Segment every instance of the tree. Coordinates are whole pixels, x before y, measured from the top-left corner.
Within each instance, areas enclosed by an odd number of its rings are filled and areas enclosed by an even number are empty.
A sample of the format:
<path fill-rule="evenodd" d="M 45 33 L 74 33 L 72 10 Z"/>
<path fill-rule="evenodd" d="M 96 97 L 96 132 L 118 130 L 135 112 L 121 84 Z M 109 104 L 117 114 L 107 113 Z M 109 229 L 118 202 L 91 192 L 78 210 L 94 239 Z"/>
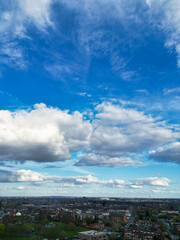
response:
<path fill-rule="evenodd" d="M 63 239 L 67 236 L 65 231 L 62 230 L 58 232 L 58 236 L 56 236 L 60 239 Z"/>
<path fill-rule="evenodd" d="M 12 238 L 18 236 L 22 234 L 22 227 L 19 225 L 17 225 L 9 223 L 6 227 L 5 230 L 6 235 L 10 238 Z"/>
<path fill-rule="evenodd" d="M 88 214 L 85 218 L 85 220 L 87 224 L 88 225 L 93 223 L 94 222 L 92 217 L 89 217 Z"/>
<path fill-rule="evenodd" d="M 3 235 L 5 232 L 5 225 L 4 224 L 0 224 L 0 235 Z"/>
<path fill-rule="evenodd" d="M 70 215 L 66 214 L 67 215 L 63 215 L 61 221 L 64 223 L 70 223 L 70 222 L 74 223 L 75 222 L 75 218 Z"/>
<path fill-rule="evenodd" d="M 69 231 L 74 231 L 76 229 L 76 225 L 73 223 L 69 223 L 68 225 L 67 223 L 66 230 Z"/>
<path fill-rule="evenodd" d="M 31 233 L 33 228 L 32 228 L 31 224 L 27 223 L 24 223 L 23 225 L 23 229 L 26 234 L 27 234 Z"/>
<path fill-rule="evenodd" d="M 147 216 L 145 217 L 150 217 L 151 215 L 149 211 L 147 209 L 145 215 Z"/>
<path fill-rule="evenodd" d="M 54 227 L 49 229 L 45 229 L 42 234 L 42 236 L 46 237 L 44 238 L 53 239 L 57 239 L 55 238 L 64 239 L 66 237 L 66 233 L 62 230 L 60 226 L 56 226 Z"/>
<path fill-rule="evenodd" d="M 44 214 L 40 214 L 38 217 L 38 221 L 41 225 L 45 225 L 49 223 L 49 221 L 47 217 L 48 216 Z"/>
<path fill-rule="evenodd" d="M 110 236 L 110 240 L 115 240 L 120 238 L 114 233 L 113 232 Z"/>
<path fill-rule="evenodd" d="M 161 227 L 163 232 L 167 232 L 167 226 L 164 224 L 163 223 Z"/>

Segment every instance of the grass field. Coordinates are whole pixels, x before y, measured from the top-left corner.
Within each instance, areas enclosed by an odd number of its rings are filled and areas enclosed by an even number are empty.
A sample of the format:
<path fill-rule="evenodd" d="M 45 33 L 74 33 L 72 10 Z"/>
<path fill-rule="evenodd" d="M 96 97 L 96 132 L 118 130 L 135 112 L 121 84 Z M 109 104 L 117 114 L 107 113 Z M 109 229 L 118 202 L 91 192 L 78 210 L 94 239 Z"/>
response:
<path fill-rule="evenodd" d="M 78 232 L 81 232 L 86 231 L 89 229 L 82 227 L 77 227 L 73 230 L 67 230 L 66 227 L 68 224 L 63 223 L 59 222 L 56 222 L 54 223 L 62 227 L 62 231 L 63 230 L 66 232 L 67 236 L 74 236 L 78 234 Z"/>
<path fill-rule="evenodd" d="M 70 236 L 74 236 L 78 234 L 78 232 L 81 232 L 89 230 L 88 229 L 80 227 L 78 227 L 74 230 L 69 231 L 71 230 L 66 230 L 67 235 Z"/>
<path fill-rule="evenodd" d="M 89 229 L 82 227 L 76 227 L 76 226 L 72 229 L 68 229 L 68 224 L 63 223 L 59 222 L 52 222 L 55 224 L 59 226 L 60 226 L 60 227 L 67 235 L 68 236 L 73 236 L 78 235 L 78 231 L 79 232 L 87 231 Z M 34 237 L 14 237 L 0 236 L 0 240 L 39 240 L 42 238 Z M 26 226 L 30 226 L 29 227 L 37 229 L 38 225 L 36 224 L 30 223 L 26 223 Z M 38 230 L 36 230 L 35 233 L 36 236 L 39 236 Z"/>

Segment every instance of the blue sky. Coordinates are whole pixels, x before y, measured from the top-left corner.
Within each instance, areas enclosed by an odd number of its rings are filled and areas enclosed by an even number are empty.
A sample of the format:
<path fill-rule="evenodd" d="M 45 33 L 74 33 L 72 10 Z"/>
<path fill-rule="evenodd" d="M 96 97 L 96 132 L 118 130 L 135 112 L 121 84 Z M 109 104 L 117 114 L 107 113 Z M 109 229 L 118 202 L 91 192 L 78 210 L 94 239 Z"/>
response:
<path fill-rule="evenodd" d="M 2 0 L 0 7 L 0 136 L 0 194 L 4 196 L 37 196 L 41 195 L 84 196 L 147 197 L 171 197 L 175 198 L 180 196 L 179 180 L 180 162 L 180 127 L 180 4 L 178 0 L 54 0 Z"/>

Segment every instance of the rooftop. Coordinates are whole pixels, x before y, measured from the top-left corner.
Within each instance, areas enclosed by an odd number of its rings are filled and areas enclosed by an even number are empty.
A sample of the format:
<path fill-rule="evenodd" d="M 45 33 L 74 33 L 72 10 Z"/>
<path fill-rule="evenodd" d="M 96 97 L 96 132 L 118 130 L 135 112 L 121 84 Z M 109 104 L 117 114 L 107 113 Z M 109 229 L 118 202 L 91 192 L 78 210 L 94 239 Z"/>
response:
<path fill-rule="evenodd" d="M 97 236 L 101 234 L 104 234 L 104 232 L 101 232 L 92 230 L 90 231 L 80 232 L 81 234 L 90 235 L 97 235 Z"/>

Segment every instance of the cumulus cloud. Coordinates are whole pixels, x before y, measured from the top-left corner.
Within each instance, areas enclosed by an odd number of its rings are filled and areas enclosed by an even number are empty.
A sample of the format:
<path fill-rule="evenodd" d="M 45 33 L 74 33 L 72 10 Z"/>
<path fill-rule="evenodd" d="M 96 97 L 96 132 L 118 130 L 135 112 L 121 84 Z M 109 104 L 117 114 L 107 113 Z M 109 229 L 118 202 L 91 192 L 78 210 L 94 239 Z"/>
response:
<path fill-rule="evenodd" d="M 137 179 L 131 181 L 133 187 L 134 186 L 153 186 L 168 187 L 170 182 L 171 182 L 168 178 L 162 177 L 163 178 L 153 177 L 149 177 L 151 178 Z"/>
<path fill-rule="evenodd" d="M 85 119 L 86 115 L 77 111 L 70 113 L 67 111 L 63 111 L 57 108 L 48 107 L 44 104 L 37 104 L 31 109 L 12 112 L 0 110 L 0 161 L 13 160 L 23 162 L 29 160 L 40 162 L 44 162 L 63 161 L 71 158 L 71 153 L 80 151 L 84 151 L 85 153 L 78 155 L 79 159 L 76 165 L 81 166 L 105 166 L 109 167 L 132 166 L 143 166 L 140 160 L 133 160 L 133 155 L 137 154 L 142 151 L 151 149 L 176 140 L 178 134 L 174 127 L 151 116 L 137 110 L 110 103 L 104 102 L 96 106 L 91 121 Z"/>
<path fill-rule="evenodd" d="M 117 157 L 127 155 L 131 155 L 138 152 L 158 146 L 171 141 L 177 138 L 178 134 L 173 131 L 166 123 L 162 122 L 155 118 L 142 112 L 140 112 L 134 109 L 130 109 L 124 108 L 118 105 L 113 104 L 104 102 L 96 107 L 97 113 L 93 122 L 94 131 L 90 139 L 90 150 L 93 152 L 110 157 Z"/>
<path fill-rule="evenodd" d="M 30 171 L 32 170 L 24 170 L 12 171 L 0 170 L 0 182 L 4 183 L 7 182 L 7 183 L 14 182 L 42 182 L 44 180 L 45 176 L 44 177 L 41 173 Z"/>
<path fill-rule="evenodd" d="M 91 132 L 92 128 L 89 122 L 83 120 L 83 116 L 81 113 L 77 112 L 70 114 L 66 111 L 61 111 L 60 109 L 50 108 L 43 104 L 37 104 L 32 110 L 12 112 L 8 111 L 0 111 L 0 130 L 1 134 L 0 139 L 0 159 L 22 161 L 31 160 L 41 162 L 60 161 L 71 158 L 70 153 L 80 150 L 88 144 L 88 139 Z"/>
<path fill-rule="evenodd" d="M 150 151 L 150 158 L 164 162 L 169 162 L 171 161 L 180 164 L 180 142 L 173 142 L 173 143 L 165 145 L 165 146 L 160 147 L 155 150 Z"/>
<path fill-rule="evenodd" d="M 113 180 L 103 181 L 102 184 L 111 188 L 112 187 L 119 188 L 123 188 L 127 186 L 127 185 L 124 180 L 117 179 Z"/>
<path fill-rule="evenodd" d="M 75 176 L 62 177 L 60 176 L 52 176 L 29 170 L 8 171 L 4 170 L 0 170 L 0 183 L 5 183 L 21 182 L 34 184 L 35 183 L 39 184 L 43 183 L 58 184 L 58 187 L 68 188 L 81 187 L 87 185 L 100 185 L 105 187 L 114 188 L 140 189 L 146 186 L 149 187 L 168 187 L 170 182 L 171 182 L 170 179 L 163 177 L 161 178 L 155 177 L 140 179 L 131 180 L 128 182 L 126 182 L 122 179 L 117 179 L 103 180 L 99 179 L 96 177 L 91 175 Z M 19 190 L 20 190 L 24 189 L 24 185 L 22 188 L 20 185 Z"/>

